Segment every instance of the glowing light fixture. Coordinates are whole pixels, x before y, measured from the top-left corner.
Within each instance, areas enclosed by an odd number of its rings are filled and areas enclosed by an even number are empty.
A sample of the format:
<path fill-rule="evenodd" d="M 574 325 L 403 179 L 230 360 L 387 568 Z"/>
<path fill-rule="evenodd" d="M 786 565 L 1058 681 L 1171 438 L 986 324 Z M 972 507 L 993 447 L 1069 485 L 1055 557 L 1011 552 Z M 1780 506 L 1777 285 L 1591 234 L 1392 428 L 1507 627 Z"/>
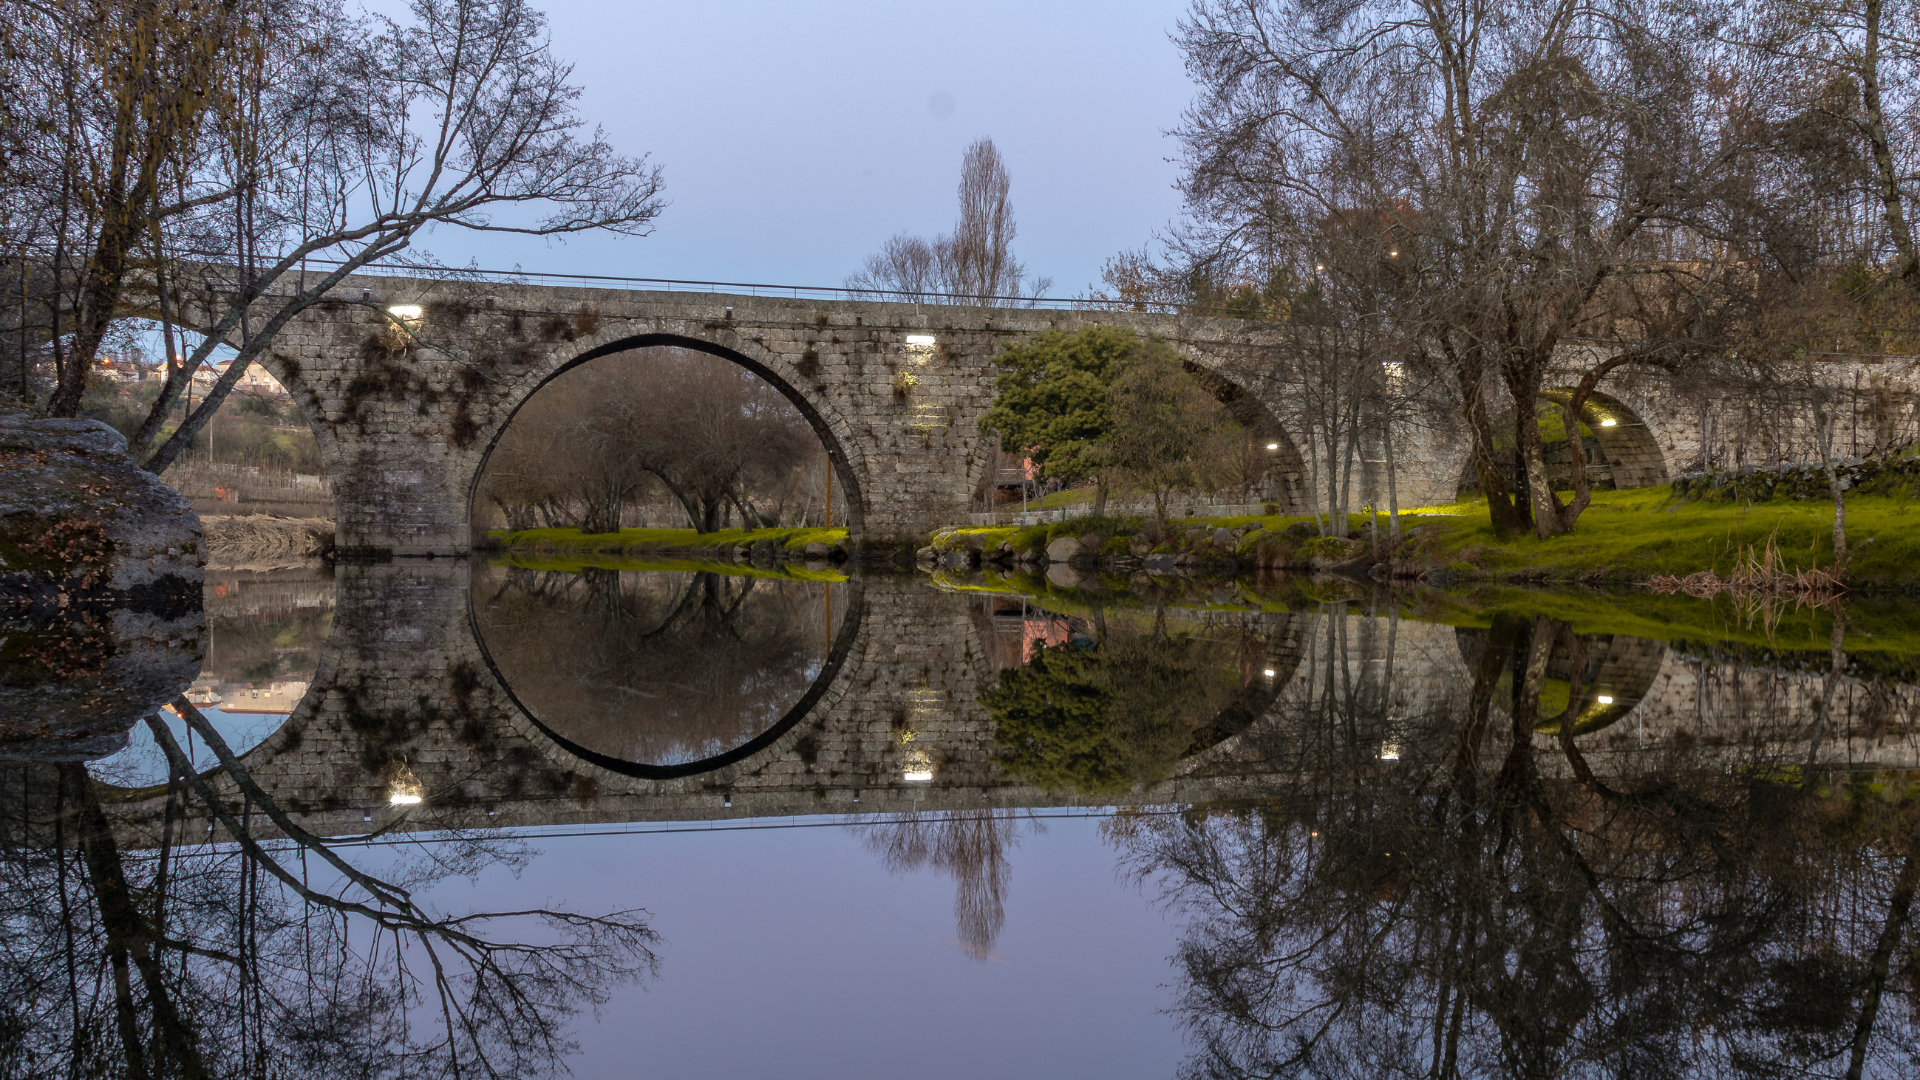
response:
<path fill-rule="evenodd" d="M 402 764 L 391 776 L 389 801 L 392 806 L 409 806 L 421 804 L 424 798 L 423 786 L 408 766 Z"/>
<path fill-rule="evenodd" d="M 1268 668 L 1263 670 L 1263 675 L 1270 678 L 1275 677 L 1276 673 L 1275 669 Z"/>
<path fill-rule="evenodd" d="M 398 319 L 405 321 L 419 320 L 423 313 L 423 309 L 417 305 L 395 305 L 388 308 L 389 314 Z"/>
<path fill-rule="evenodd" d="M 936 338 L 932 335 L 910 334 L 905 337 L 906 344 L 912 347 L 919 347 L 923 348 L 932 347 L 936 342 Z"/>
<path fill-rule="evenodd" d="M 1269 442 L 1266 447 L 1269 450 L 1275 450 L 1279 449 L 1279 444 L 1276 442 Z"/>
<path fill-rule="evenodd" d="M 1400 761 L 1400 744 L 1395 741 L 1383 742 L 1378 758 L 1387 761 Z"/>
<path fill-rule="evenodd" d="M 1612 427 L 1617 426 L 1617 421 L 1614 419 L 1608 418 L 1610 419 L 1604 419 L 1600 422 L 1602 427 Z"/>
<path fill-rule="evenodd" d="M 1609 705 L 1614 703 L 1614 697 L 1607 695 L 1598 695 L 1596 699 L 1600 704 Z"/>
<path fill-rule="evenodd" d="M 1392 250 L 1388 253 L 1390 257 L 1398 257 L 1398 250 Z"/>
<path fill-rule="evenodd" d="M 903 773 L 903 780 L 909 782 L 930 782 L 933 778 L 933 773 L 930 771 L 911 771 Z"/>

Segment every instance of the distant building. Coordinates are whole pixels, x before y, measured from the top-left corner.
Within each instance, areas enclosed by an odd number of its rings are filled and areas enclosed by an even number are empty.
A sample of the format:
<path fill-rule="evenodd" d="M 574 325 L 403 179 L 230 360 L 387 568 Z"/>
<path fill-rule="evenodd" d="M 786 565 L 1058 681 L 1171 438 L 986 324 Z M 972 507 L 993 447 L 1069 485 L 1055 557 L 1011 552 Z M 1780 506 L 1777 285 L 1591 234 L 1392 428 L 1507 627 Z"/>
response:
<path fill-rule="evenodd" d="M 255 362 L 247 367 L 235 385 L 235 389 L 244 390 L 267 395 L 283 397 L 288 395 L 283 385 L 260 365 Z M 218 362 L 212 366 L 219 376 L 224 376 L 233 360 Z"/>
<path fill-rule="evenodd" d="M 100 359 L 96 361 L 95 377 L 102 381 L 126 383 L 137 383 L 149 377 L 152 373 L 145 367 L 135 362 L 128 360 Z"/>
<path fill-rule="evenodd" d="M 213 674 L 203 673 L 189 689 L 185 695 L 190 702 L 201 707 L 219 707 L 221 711 L 230 714 L 250 713 L 269 714 L 288 714 L 307 693 L 311 683 L 304 679 L 275 679 L 263 686 L 252 683 L 228 682 Z"/>

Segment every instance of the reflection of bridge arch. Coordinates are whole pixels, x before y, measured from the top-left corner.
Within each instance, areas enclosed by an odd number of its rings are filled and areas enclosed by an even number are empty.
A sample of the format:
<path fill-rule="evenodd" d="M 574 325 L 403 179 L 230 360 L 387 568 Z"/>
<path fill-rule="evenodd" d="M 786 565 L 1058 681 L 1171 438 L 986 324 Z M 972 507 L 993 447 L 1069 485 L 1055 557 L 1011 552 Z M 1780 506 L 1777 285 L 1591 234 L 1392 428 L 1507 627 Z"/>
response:
<path fill-rule="evenodd" d="M 1557 736 L 1570 721 L 1572 734 L 1580 737 L 1605 728 L 1630 715 L 1653 691 L 1668 651 L 1663 643 L 1649 639 L 1619 635 L 1580 635 L 1579 666 L 1575 671 L 1574 650 L 1564 646 L 1554 649 L 1543 675 L 1534 732 L 1542 736 Z M 1455 632 L 1467 668 L 1475 667 L 1489 640 L 1490 630 L 1461 628 Z M 1515 674 L 1510 666 L 1494 693 L 1493 704 L 1503 711 L 1511 709 Z M 1524 664 L 1524 654 L 1515 662 Z"/>
<path fill-rule="evenodd" d="M 702 352 L 734 363 L 768 382 L 799 410 L 825 446 L 844 495 L 845 518 L 851 539 L 860 537 L 864 520 L 868 465 L 848 425 L 825 395 L 810 387 L 795 366 L 727 329 L 682 328 L 680 332 L 665 333 L 625 323 L 611 326 L 583 340 L 556 349 L 525 374 L 513 380 L 507 401 L 494 414 L 494 421 L 485 434 L 484 448 L 466 484 L 470 509 L 491 454 L 519 411 L 546 385 L 564 373 L 588 362 L 653 347 L 678 347 Z"/>
<path fill-rule="evenodd" d="M 475 649 L 514 710 L 508 721 L 558 765 L 569 768 L 583 763 L 623 776 L 646 780 L 666 780 L 710 774 L 748 760 L 780 742 L 808 716 L 839 677 L 858 637 L 863 613 L 863 590 L 857 577 L 844 582 L 844 611 L 833 631 L 833 645 L 814 680 L 799 700 L 781 717 L 754 738 L 718 754 L 690 762 L 663 765 L 632 762 L 580 746 L 540 720 L 519 697 L 489 651 L 469 594 L 469 618 Z"/>

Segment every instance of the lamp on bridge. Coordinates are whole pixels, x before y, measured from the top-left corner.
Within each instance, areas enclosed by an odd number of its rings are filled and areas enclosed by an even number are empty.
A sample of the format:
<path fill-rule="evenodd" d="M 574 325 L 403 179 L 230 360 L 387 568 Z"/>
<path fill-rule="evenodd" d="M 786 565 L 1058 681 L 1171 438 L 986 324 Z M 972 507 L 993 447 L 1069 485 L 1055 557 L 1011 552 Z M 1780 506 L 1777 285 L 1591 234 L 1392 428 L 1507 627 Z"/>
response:
<path fill-rule="evenodd" d="M 423 315 L 423 309 L 418 305 L 394 305 L 387 309 L 389 314 L 404 324 L 410 324 L 417 323 Z"/>
<path fill-rule="evenodd" d="M 409 767 L 403 764 L 394 772 L 390 785 L 389 805 L 400 806 L 408 806 L 417 805 L 423 802 L 424 794 L 423 786 Z"/>

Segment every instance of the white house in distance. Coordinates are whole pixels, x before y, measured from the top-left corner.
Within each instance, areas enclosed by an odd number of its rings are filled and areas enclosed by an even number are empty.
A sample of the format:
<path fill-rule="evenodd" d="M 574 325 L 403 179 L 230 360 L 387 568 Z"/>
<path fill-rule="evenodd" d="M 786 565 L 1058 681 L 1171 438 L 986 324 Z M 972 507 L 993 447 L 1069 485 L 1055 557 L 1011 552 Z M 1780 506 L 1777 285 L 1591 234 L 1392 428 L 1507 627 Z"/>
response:
<path fill-rule="evenodd" d="M 278 397 L 288 396 L 285 387 L 259 364 L 253 364 L 248 366 L 235 386 L 236 390 L 246 391 Z M 209 382 L 225 374 L 233 360 L 222 360 L 212 364 L 212 375 Z"/>

